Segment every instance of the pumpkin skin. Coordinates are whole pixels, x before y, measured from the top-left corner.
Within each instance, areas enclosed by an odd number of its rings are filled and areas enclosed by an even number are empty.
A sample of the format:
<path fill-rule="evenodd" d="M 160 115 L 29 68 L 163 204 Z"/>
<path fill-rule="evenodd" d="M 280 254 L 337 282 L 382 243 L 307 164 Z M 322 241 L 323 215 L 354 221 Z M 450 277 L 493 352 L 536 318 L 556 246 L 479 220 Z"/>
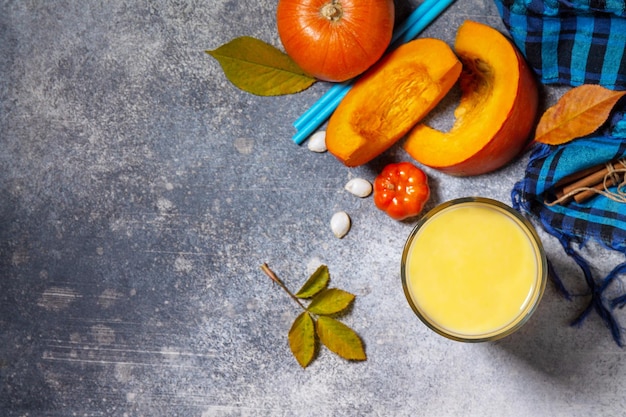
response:
<path fill-rule="evenodd" d="M 449 132 L 442 132 L 423 124 L 417 124 L 409 134 L 404 144 L 404 148 L 410 156 L 422 164 L 455 176 L 470 176 L 488 173 L 505 165 L 523 151 L 534 128 L 538 113 L 539 93 L 535 78 L 521 54 L 505 36 L 495 29 L 477 22 L 467 21 L 458 29 L 454 50 L 463 63 L 464 69 L 459 80 L 462 95 L 455 113 L 456 120 Z"/>
<path fill-rule="evenodd" d="M 342 82 L 361 74 L 381 57 L 390 43 L 394 24 L 395 8 L 393 0 L 279 0 L 277 7 L 277 24 L 279 36 L 287 54 L 306 72 L 317 79 L 334 82 Z"/>

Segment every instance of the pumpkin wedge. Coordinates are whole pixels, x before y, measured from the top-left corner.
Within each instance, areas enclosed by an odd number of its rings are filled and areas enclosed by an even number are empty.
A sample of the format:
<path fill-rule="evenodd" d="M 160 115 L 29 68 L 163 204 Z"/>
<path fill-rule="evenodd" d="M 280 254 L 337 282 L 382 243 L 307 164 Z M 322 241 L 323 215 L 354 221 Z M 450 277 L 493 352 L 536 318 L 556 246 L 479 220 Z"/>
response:
<path fill-rule="evenodd" d="M 536 122 L 538 105 L 538 88 L 535 78 L 522 56 L 509 39 L 495 29 L 477 22 L 466 21 L 459 28 L 455 42 L 455 51 L 463 64 L 463 71 L 459 79 L 461 98 L 455 113 L 455 123 L 448 132 L 442 132 L 420 123 L 409 134 L 403 148 L 418 162 L 452 175 L 467 176 L 483 174 L 500 168 L 517 156 L 524 148 Z"/>
<path fill-rule="evenodd" d="M 406 43 L 387 55 L 361 76 L 339 105 L 331 117 L 326 130 L 326 143 L 329 151 L 347 166 L 354 167 L 368 162 L 389 148 L 401 138 L 438 103 L 454 85 L 460 75 L 462 66 L 452 50 L 446 43 L 437 39 L 423 38 Z"/>

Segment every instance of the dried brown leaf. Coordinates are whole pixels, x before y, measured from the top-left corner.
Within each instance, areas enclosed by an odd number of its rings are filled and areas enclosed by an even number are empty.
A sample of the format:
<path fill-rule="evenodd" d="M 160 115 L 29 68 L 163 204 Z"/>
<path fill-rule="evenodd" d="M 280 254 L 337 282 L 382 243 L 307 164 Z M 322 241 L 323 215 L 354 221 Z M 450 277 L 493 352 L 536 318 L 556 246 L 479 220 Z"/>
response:
<path fill-rule="evenodd" d="M 574 139 L 585 136 L 594 132 L 606 121 L 617 101 L 626 94 L 626 91 L 613 91 L 598 85 L 583 85 L 570 90 L 561 97 L 556 104 L 545 111 L 541 118 L 535 133 L 535 141 L 551 145 L 557 145 L 566 143 Z"/>

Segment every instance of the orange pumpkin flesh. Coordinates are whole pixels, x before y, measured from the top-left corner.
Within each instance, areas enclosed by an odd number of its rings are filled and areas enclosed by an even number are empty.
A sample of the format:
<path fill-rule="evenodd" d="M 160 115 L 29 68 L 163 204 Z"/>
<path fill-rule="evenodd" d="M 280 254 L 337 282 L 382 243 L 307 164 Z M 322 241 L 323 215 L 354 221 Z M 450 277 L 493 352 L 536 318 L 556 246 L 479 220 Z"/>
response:
<path fill-rule="evenodd" d="M 278 32 L 286 52 L 304 71 L 321 80 L 336 82 L 348 80 L 362 73 L 380 58 L 390 43 L 394 24 L 395 8 L 393 0 L 280 0 L 277 6 L 277 22 Z"/>
<path fill-rule="evenodd" d="M 521 55 L 507 38 L 495 29 L 476 22 L 466 21 L 458 30 L 454 49 L 463 63 L 464 69 L 460 77 L 461 97 L 459 105 L 455 111 L 456 120 L 449 132 L 441 132 L 423 124 L 417 125 L 409 134 L 403 147 L 416 161 L 452 175 L 462 176 L 477 175 L 489 172 L 501 167 L 518 155 L 525 146 L 536 120 L 538 104 L 538 89 L 532 73 Z"/>
<path fill-rule="evenodd" d="M 446 95 L 458 79 L 462 66 L 450 48 L 445 42 L 435 39 L 423 38 L 404 44 L 386 56 L 360 78 L 342 101 L 330 118 L 326 131 L 326 143 L 329 151 L 347 166 L 357 166 L 368 162 L 391 146 L 402 137 Z"/>

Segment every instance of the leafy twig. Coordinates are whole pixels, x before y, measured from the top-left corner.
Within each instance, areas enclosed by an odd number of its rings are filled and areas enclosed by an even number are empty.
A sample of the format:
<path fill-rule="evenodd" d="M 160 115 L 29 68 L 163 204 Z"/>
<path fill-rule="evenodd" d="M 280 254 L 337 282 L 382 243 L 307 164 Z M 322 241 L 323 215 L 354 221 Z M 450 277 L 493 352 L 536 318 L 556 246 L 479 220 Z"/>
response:
<path fill-rule="evenodd" d="M 305 283 L 296 294 L 292 293 L 280 278 L 271 270 L 267 264 L 263 263 L 260 267 L 266 275 L 283 289 L 304 310 L 295 320 L 290 329 L 288 338 L 291 351 L 300 365 L 305 369 L 314 358 L 319 341 L 332 351 L 345 359 L 361 361 L 366 360 L 366 356 L 363 344 L 356 332 L 331 316 L 347 309 L 356 297 L 352 294 L 341 289 L 327 288 L 330 278 L 328 268 L 324 265 L 320 266 Z M 302 299 L 311 299 L 307 307 L 303 304 Z"/>

